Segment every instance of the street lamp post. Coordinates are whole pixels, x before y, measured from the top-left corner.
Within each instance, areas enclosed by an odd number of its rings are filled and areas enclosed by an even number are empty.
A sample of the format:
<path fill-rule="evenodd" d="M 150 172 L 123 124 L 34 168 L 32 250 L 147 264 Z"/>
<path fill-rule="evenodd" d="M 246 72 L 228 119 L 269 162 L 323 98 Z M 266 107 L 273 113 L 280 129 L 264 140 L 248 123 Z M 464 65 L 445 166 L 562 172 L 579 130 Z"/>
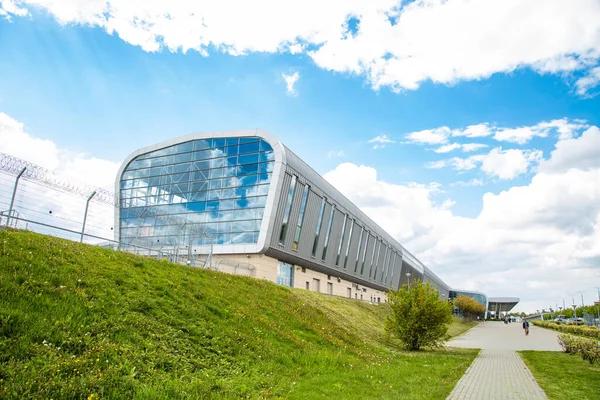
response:
<path fill-rule="evenodd" d="M 408 282 L 408 286 L 410 286 L 410 278 L 411 274 L 412 273 L 408 272 L 406 274 Z"/>

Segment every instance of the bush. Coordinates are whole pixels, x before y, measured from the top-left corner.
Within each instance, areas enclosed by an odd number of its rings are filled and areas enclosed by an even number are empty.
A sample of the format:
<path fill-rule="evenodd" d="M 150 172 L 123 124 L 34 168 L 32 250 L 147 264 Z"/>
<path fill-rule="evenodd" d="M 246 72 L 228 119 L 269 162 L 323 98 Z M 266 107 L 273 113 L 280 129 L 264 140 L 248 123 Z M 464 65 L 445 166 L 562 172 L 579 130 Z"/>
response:
<path fill-rule="evenodd" d="M 531 321 L 534 325 L 550 329 L 556 330 L 560 332 L 565 333 L 582 336 L 598 339 L 600 339 L 600 330 L 594 327 L 580 326 L 559 324 L 555 322 L 534 320 Z"/>
<path fill-rule="evenodd" d="M 446 301 L 440 300 L 438 291 L 428 283 L 424 284 L 417 279 L 410 287 L 406 285 L 394 292 L 389 292 L 389 302 L 392 313 L 386 321 L 386 331 L 395 335 L 403 344 L 407 350 L 418 350 L 424 347 L 440 347 L 447 338 L 447 329 L 452 320 L 452 305 Z"/>
<path fill-rule="evenodd" d="M 600 345 L 596 340 L 565 334 L 559 334 L 558 339 L 559 343 L 566 353 L 578 354 L 585 360 L 592 364 L 600 361 Z"/>

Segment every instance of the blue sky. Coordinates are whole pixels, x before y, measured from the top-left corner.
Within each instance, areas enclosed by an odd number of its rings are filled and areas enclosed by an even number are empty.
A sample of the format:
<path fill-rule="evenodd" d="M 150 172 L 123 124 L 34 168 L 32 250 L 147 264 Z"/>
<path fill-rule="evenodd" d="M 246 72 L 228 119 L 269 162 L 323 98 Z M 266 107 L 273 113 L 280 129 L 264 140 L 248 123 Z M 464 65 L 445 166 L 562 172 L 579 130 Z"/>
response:
<path fill-rule="evenodd" d="M 485 194 L 496 200 L 513 188 L 533 189 L 532 181 L 560 140 L 577 140 L 587 130 L 600 125 L 598 86 L 600 79 L 600 25 L 593 18 L 600 8 L 595 1 L 577 1 L 562 17 L 559 1 L 546 8 L 555 21 L 543 21 L 530 32 L 515 20 L 515 41 L 495 41 L 495 31 L 470 33 L 480 35 L 484 51 L 469 43 L 458 44 L 454 53 L 442 54 L 448 45 L 433 46 L 430 41 L 409 38 L 405 43 L 391 41 L 382 56 L 373 56 L 370 49 L 377 47 L 390 27 L 372 28 L 378 11 L 355 5 L 344 14 L 342 3 L 331 4 L 331 25 L 353 41 L 350 50 L 340 46 L 339 37 L 329 32 L 328 18 L 307 27 L 294 23 L 283 29 L 279 40 L 276 23 L 271 30 L 276 46 L 271 43 L 271 36 L 252 32 L 215 32 L 206 46 L 159 25 L 162 19 L 148 20 L 162 30 L 140 39 L 130 18 L 118 16 L 118 1 L 113 1 L 113 22 L 93 22 L 110 14 L 89 12 L 79 1 L 42 1 L 0 2 L 0 112 L 23 124 L 22 130 L 32 137 L 43 139 L 84 158 L 97 158 L 117 164 L 136 148 L 196 131 L 260 128 L 271 132 L 320 173 L 332 181 L 359 206 L 368 197 L 345 192 L 353 190 L 339 166 L 344 163 L 373 169 L 378 176 L 369 183 L 383 186 L 403 197 L 403 188 L 421 189 L 430 214 L 425 219 L 435 221 L 435 213 L 451 213 L 452 225 L 481 221 Z M 429 261 L 445 279 L 463 279 L 450 273 L 453 256 L 470 250 L 437 248 L 448 230 L 430 222 L 424 226 L 414 223 L 395 236 Z M 501 140 L 494 138 L 494 132 L 520 127 L 531 132 L 542 123 L 551 123 L 541 138 Z M 600 279 L 593 233 L 582 238 L 590 253 L 590 269 L 583 272 L 582 278 Z M 395 11 L 391 0 L 388 13 L 399 13 L 400 23 L 410 28 L 410 16 L 428 8 L 420 1 Z M 395 49 L 414 45 L 414 64 L 380 66 L 393 58 L 408 62 Z M 466 137 L 459 133 L 469 126 L 487 123 L 491 130 L 486 136 Z M 436 1 L 430 3 L 449 18 L 469 2 L 449 1 L 455 10 Z M 483 145 L 470 153 L 458 148 L 445 153 L 435 153 L 442 145 L 470 143 Z M 437 144 L 413 133 L 449 127 Z M 513 7 L 525 14 L 538 12 L 521 2 L 494 2 L 494 7 Z M 552 22 L 566 33 L 553 33 L 556 46 L 543 39 Z M 578 125 L 561 138 L 554 121 Z M 467 38 L 441 26 L 434 37 L 458 35 L 453 42 Z M 472 156 L 479 156 L 468 170 L 452 168 Z M 206 20 L 220 21 L 220 10 L 206 10 Z M 481 289 L 494 286 L 484 278 L 469 284 Z M 283 76 L 298 75 L 291 94 Z M 469 277 L 489 255 L 460 273 Z M 567 249 L 553 258 L 552 266 L 574 252 Z M 592 162 L 581 169 L 593 173 L 599 167 L 586 149 Z M 365 205 L 375 219 L 385 208 L 371 210 L 372 198 Z M 490 15 L 477 8 L 481 20 L 500 13 L 492 8 Z M 157 10 L 148 5 L 149 14 L 168 12 L 168 4 Z M 175 21 L 182 11 L 175 6 L 168 21 Z M 505 274 L 502 278 L 510 281 L 509 266 L 494 271 Z M 590 33 L 582 35 L 575 29 L 584 22 Z M 411 214 L 411 209 L 395 209 L 398 215 Z M 278 15 L 263 16 L 266 25 Z M 598 207 L 587 218 L 594 222 Z M 373 141 L 376 137 L 388 139 L 388 143 Z M 533 37 L 539 40 L 520 48 Z M 357 54 L 363 57 L 359 63 L 352 60 Z M 515 149 L 512 159 L 505 151 Z M 497 148 L 497 158 L 489 154 Z M 537 268 L 529 260 L 526 267 Z"/>

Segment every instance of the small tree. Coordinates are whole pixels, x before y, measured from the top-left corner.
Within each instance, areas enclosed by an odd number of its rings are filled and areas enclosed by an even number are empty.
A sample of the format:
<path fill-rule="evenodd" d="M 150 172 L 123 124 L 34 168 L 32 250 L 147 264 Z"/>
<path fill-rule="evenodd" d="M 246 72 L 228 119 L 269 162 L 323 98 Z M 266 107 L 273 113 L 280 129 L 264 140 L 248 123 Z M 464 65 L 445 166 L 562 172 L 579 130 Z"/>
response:
<path fill-rule="evenodd" d="M 440 300 L 437 289 L 427 283 L 416 280 L 409 286 L 405 285 L 396 291 L 389 292 L 389 302 L 392 312 L 386 322 L 386 330 L 397 337 L 403 344 L 405 348 L 412 351 L 421 349 L 423 347 L 439 347 L 448 339 L 447 332 L 448 326 L 452 320 L 451 313 L 452 305 L 446 301 Z"/>
<path fill-rule="evenodd" d="M 459 295 L 453 301 L 454 306 L 461 310 L 465 319 L 470 320 L 474 318 L 473 315 L 481 314 L 485 312 L 485 306 L 469 296 Z"/>

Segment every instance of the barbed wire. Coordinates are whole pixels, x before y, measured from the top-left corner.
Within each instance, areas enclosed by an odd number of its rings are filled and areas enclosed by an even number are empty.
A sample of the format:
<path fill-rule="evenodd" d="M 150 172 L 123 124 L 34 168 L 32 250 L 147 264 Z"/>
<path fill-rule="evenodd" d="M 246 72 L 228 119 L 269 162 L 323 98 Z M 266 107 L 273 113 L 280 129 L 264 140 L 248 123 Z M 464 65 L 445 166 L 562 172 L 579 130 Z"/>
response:
<path fill-rule="evenodd" d="M 95 191 L 96 193 L 92 199 L 93 201 L 110 205 L 118 206 L 118 200 L 113 193 L 107 190 L 87 185 L 72 178 L 61 175 L 38 165 L 10 155 L 5 153 L 0 152 L 0 171 L 8 173 L 12 175 L 18 175 L 25 168 L 22 178 L 34 181 L 42 182 L 46 185 L 60 190 L 64 190 L 70 193 L 77 194 L 84 197 L 88 197 Z"/>

